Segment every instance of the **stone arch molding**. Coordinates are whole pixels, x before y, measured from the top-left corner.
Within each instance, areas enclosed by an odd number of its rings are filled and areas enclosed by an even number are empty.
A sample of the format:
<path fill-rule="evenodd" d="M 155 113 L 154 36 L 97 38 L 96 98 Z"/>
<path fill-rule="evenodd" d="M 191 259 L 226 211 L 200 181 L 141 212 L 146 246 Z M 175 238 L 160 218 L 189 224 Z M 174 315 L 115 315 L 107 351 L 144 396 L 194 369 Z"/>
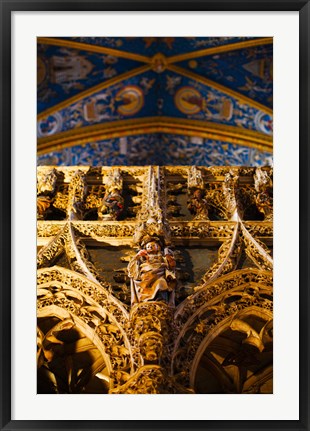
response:
<path fill-rule="evenodd" d="M 171 372 L 177 381 L 182 381 L 183 385 L 193 388 L 198 365 L 203 354 L 213 339 L 229 328 L 242 331 L 250 342 L 250 337 L 256 337 L 256 343 L 259 350 L 264 348 L 263 338 L 264 332 L 258 333 L 243 320 L 248 316 L 256 316 L 263 320 L 267 326 L 272 320 L 272 273 L 268 271 L 263 271 L 256 269 L 234 271 L 219 278 L 215 282 L 208 283 L 201 289 L 187 299 L 175 310 L 175 321 L 178 332 L 172 355 Z"/>
<path fill-rule="evenodd" d="M 128 313 L 120 302 L 101 286 L 88 279 L 84 276 L 68 269 L 55 266 L 54 267 L 39 269 L 37 275 L 37 289 L 38 301 L 37 306 L 38 312 L 37 317 L 57 317 L 62 320 L 69 319 L 91 340 L 101 353 L 110 374 L 111 382 L 111 388 L 119 384 L 119 380 L 123 379 L 125 374 L 131 375 L 137 366 L 135 362 L 133 348 L 127 332 L 129 317 Z"/>

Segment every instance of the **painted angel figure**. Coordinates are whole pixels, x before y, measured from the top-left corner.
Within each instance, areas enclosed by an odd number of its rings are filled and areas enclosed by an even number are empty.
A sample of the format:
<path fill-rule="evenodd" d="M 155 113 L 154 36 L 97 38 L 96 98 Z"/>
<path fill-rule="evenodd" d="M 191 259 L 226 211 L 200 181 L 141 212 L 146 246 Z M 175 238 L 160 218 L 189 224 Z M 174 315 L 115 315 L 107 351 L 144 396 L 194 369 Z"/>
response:
<path fill-rule="evenodd" d="M 128 264 L 128 274 L 131 279 L 131 304 L 149 301 L 164 301 L 170 305 L 174 305 L 174 292 L 177 282 L 175 273 L 176 263 L 172 251 L 166 247 L 163 252 L 159 238 L 149 237 L 141 244 L 143 247 Z"/>

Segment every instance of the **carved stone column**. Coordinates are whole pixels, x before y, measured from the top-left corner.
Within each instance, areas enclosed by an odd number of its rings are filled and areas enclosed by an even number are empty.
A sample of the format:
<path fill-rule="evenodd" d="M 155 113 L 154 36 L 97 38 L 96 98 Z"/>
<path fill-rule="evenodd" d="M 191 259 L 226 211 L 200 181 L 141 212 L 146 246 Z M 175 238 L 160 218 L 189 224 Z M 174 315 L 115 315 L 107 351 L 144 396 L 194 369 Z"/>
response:
<path fill-rule="evenodd" d="M 83 219 L 83 212 L 84 208 L 83 207 L 85 195 L 86 195 L 87 187 L 85 180 L 85 175 L 83 171 L 77 170 L 71 180 L 69 187 L 69 195 L 68 200 L 67 215 L 69 220 L 79 220 Z"/>
<path fill-rule="evenodd" d="M 193 391 L 179 384 L 172 375 L 171 368 L 171 357 L 174 344 L 175 335 L 174 320 L 174 309 L 167 304 L 153 301 L 155 302 L 147 302 L 134 305 L 130 313 L 130 325 L 131 341 L 133 348 L 135 358 L 138 362 L 139 366 L 136 372 L 130 377 L 126 383 L 113 389 L 110 393 L 139 394 L 152 394 L 193 393 Z"/>

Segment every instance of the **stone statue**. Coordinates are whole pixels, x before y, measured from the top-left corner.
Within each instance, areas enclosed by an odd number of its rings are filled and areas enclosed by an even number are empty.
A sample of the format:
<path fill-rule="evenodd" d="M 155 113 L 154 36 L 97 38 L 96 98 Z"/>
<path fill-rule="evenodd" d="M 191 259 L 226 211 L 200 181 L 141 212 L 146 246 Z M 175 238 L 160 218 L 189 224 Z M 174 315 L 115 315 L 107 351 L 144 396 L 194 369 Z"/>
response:
<path fill-rule="evenodd" d="M 175 272 L 176 263 L 172 251 L 166 247 L 162 252 L 161 241 L 156 237 L 146 237 L 141 244 L 142 248 L 129 263 L 128 268 L 128 273 L 131 280 L 131 303 L 143 302 L 152 300 L 157 301 L 164 301 L 170 305 L 174 305 L 174 290 L 177 284 Z"/>
<path fill-rule="evenodd" d="M 193 194 L 189 200 L 187 206 L 190 212 L 190 213 L 194 215 L 194 219 L 199 220 L 209 220 L 208 213 L 208 207 L 206 199 L 204 197 L 204 191 L 198 188 L 193 193 Z"/>
<path fill-rule="evenodd" d="M 102 201 L 102 206 L 98 210 L 98 218 L 101 220 L 118 220 L 124 209 L 124 200 L 122 196 L 120 191 L 116 188 L 112 188 L 106 192 Z"/>

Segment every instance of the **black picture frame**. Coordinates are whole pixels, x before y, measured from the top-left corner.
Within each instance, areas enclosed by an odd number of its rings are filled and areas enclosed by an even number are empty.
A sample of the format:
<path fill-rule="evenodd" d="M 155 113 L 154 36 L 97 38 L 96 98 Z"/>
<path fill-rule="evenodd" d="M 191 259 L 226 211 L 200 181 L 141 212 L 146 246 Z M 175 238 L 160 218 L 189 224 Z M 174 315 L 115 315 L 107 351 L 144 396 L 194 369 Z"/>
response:
<path fill-rule="evenodd" d="M 309 321 L 308 312 L 310 308 L 308 291 L 309 279 L 309 245 L 308 241 L 309 235 L 308 223 L 309 217 L 309 172 L 310 168 L 309 149 L 309 39 L 310 10 L 309 1 L 299 0 L 204 0 L 191 2 L 182 0 L 174 1 L 147 1 L 143 0 L 127 1 L 110 0 L 86 1 L 34 0 L 16 1 L 0 0 L 1 26 L 1 118 L 0 123 L 1 137 L 0 146 L 1 178 L 0 189 L 1 203 L 0 207 L 1 225 L 0 271 L 1 277 L 0 302 L 1 308 L 1 341 L 0 374 L 1 430 L 50 430 L 81 429 L 126 430 L 188 430 L 193 429 L 224 430 L 294 430 L 309 430 Z M 300 63 L 300 103 L 299 136 L 300 224 L 299 232 L 300 242 L 299 278 L 300 282 L 299 325 L 300 358 L 299 401 L 300 419 L 295 421 L 277 420 L 200 421 L 174 421 L 131 421 L 45 420 L 11 420 L 11 268 L 11 110 L 11 12 L 16 11 L 90 11 L 97 11 L 254 11 L 299 11 L 300 39 L 299 45 Z"/>

